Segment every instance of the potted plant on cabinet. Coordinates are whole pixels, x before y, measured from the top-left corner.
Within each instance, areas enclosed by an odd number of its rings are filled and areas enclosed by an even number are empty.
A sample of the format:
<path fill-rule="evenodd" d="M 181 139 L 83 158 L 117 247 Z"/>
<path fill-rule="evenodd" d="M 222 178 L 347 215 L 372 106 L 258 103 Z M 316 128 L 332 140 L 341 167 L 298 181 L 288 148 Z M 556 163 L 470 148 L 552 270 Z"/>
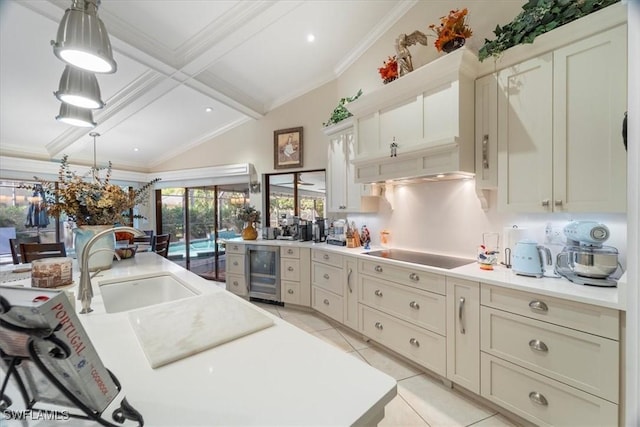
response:
<path fill-rule="evenodd" d="M 259 224 L 261 221 L 260 215 L 260 211 L 256 210 L 254 206 L 246 205 L 243 207 L 238 209 L 237 216 L 238 220 L 243 221 L 245 227 L 242 231 L 242 236 L 243 240 L 257 240 L 257 229 L 255 228 L 255 224 Z"/>

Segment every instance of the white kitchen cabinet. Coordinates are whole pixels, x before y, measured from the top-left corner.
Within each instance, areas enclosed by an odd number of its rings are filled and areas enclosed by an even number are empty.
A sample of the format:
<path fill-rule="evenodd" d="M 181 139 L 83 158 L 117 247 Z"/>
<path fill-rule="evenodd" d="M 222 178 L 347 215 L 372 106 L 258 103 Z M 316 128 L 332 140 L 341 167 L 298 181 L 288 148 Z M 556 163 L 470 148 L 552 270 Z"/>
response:
<path fill-rule="evenodd" d="M 447 378 L 473 392 L 480 394 L 480 287 L 478 282 L 447 277 Z"/>
<path fill-rule="evenodd" d="M 357 287 L 358 281 L 357 258 L 349 256 L 344 256 L 343 280 L 345 287 L 343 291 L 344 301 L 344 306 L 343 323 L 354 330 L 358 330 L 359 326 L 358 299 L 358 292 Z"/>
<path fill-rule="evenodd" d="M 501 210 L 516 212 L 624 212 L 626 208 L 626 155 L 620 134 L 623 115 L 626 110 L 626 25 L 622 25 L 498 71 L 498 203 Z"/>
<path fill-rule="evenodd" d="M 498 287 L 482 283 L 480 294 L 481 395 L 538 425 L 618 425 L 620 347 L 619 338 L 619 313 L 615 310 L 536 294 Z"/>
<path fill-rule="evenodd" d="M 497 117 L 498 112 L 497 101 L 498 96 L 497 89 L 497 73 L 494 73 L 475 80 L 475 143 L 476 157 L 475 166 L 476 176 L 475 174 L 476 186 L 479 189 L 496 189 L 498 184 L 498 167 L 497 160 L 498 156 L 497 127 L 498 122 Z"/>
<path fill-rule="evenodd" d="M 239 296 L 247 298 L 249 293 L 248 286 L 245 277 L 245 245 L 241 243 L 227 243 L 225 248 L 226 252 L 226 272 L 225 281 L 227 290 Z"/>
<path fill-rule="evenodd" d="M 351 162 L 355 155 L 356 144 L 353 127 L 353 119 L 347 119 L 337 124 L 326 128 L 324 132 L 329 138 L 327 165 L 327 210 L 331 212 L 342 213 L 365 212 L 376 212 L 378 208 L 378 199 L 365 193 L 365 186 L 354 182 L 354 167 Z"/>
<path fill-rule="evenodd" d="M 343 256 L 332 252 L 316 249 L 311 250 L 311 287 L 312 291 L 311 300 L 311 307 L 323 314 L 341 323 L 344 323 L 344 289 L 345 287 L 343 269 Z"/>
<path fill-rule="evenodd" d="M 310 248 L 288 247 L 280 247 L 280 254 L 281 288 L 282 301 L 286 304 L 293 304 L 308 307 L 311 305 L 310 270 Z"/>

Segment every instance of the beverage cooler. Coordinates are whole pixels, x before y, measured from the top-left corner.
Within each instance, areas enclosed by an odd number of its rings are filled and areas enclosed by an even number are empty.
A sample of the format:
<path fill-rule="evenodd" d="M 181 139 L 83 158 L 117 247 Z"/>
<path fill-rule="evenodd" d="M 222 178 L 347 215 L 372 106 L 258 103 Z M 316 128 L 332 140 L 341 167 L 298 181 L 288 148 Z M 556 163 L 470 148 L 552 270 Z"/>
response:
<path fill-rule="evenodd" d="M 248 282 L 250 298 L 257 298 L 277 302 L 281 302 L 280 271 L 280 254 L 278 246 L 253 245 L 246 245 L 245 274 Z"/>

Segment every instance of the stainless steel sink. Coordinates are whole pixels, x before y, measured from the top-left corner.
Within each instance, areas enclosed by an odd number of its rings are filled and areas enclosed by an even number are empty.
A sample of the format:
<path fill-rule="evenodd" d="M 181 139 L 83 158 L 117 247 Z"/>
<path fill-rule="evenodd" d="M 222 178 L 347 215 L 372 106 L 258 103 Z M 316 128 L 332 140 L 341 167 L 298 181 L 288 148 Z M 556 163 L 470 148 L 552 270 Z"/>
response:
<path fill-rule="evenodd" d="M 187 284 L 181 281 L 169 273 L 157 273 L 124 280 L 120 279 L 106 280 L 99 284 L 100 291 L 105 309 L 107 313 L 116 313 L 182 299 L 198 295 L 198 292 Z"/>

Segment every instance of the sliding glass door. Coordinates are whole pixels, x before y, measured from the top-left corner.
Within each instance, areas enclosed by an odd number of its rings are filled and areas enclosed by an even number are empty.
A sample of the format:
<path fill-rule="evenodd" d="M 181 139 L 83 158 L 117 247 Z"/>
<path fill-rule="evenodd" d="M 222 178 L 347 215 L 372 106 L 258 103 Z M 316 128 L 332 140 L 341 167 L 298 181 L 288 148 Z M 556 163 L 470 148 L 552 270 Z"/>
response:
<path fill-rule="evenodd" d="M 162 205 L 161 214 L 158 219 L 158 228 L 159 232 L 172 234 L 168 258 L 208 280 L 225 281 L 226 258 L 223 240 L 240 236 L 243 223 L 236 220 L 236 210 L 249 201 L 249 192 L 247 183 L 236 185 L 213 186 L 193 188 L 174 188 L 162 190 Z"/>

